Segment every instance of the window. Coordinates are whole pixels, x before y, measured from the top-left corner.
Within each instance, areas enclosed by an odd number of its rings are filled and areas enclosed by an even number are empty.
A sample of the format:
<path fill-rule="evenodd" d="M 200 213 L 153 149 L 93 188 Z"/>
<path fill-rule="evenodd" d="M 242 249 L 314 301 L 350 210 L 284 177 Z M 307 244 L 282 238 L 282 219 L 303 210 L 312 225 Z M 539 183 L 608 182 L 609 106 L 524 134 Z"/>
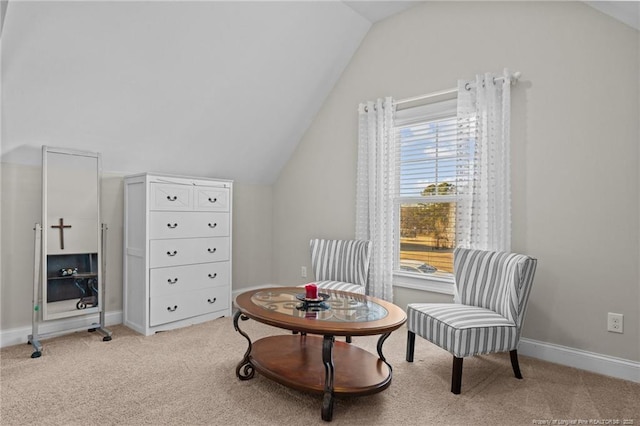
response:
<path fill-rule="evenodd" d="M 452 280 L 454 247 L 462 247 L 509 252 L 511 243 L 510 144 L 510 87 L 517 77 L 506 70 L 501 76 L 488 73 L 476 75 L 475 81 L 458 80 L 457 88 L 398 101 L 390 97 L 358 104 L 358 157 L 356 195 L 356 238 L 372 240 L 373 244 L 373 258 L 368 289 L 373 296 L 391 299 L 393 286 L 399 286 L 448 293 L 453 292 Z M 446 97 L 446 100 L 406 109 L 409 103 Z"/>
<path fill-rule="evenodd" d="M 402 110 L 396 112 L 396 169 L 399 182 L 398 191 L 395 201 L 397 224 L 396 273 L 425 277 L 451 278 L 453 271 L 453 251 L 456 245 L 456 208 L 459 195 L 458 187 L 465 184 L 465 171 L 470 161 L 470 149 L 458 140 L 456 109 L 456 99 Z"/>

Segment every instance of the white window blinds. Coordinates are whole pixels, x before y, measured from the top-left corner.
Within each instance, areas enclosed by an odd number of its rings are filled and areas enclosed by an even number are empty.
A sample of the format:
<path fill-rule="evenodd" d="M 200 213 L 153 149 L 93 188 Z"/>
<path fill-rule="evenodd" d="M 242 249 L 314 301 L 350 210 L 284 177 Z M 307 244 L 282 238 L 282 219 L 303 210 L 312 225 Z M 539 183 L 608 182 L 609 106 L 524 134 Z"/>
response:
<path fill-rule="evenodd" d="M 397 204 L 399 211 L 399 250 L 397 271 L 418 273 L 453 273 L 453 249 L 456 245 L 456 210 L 459 198 L 468 189 L 473 155 L 473 130 L 468 122 L 461 126 L 456 116 L 456 99 L 398 111 L 396 119 L 396 161 L 399 178 Z"/>

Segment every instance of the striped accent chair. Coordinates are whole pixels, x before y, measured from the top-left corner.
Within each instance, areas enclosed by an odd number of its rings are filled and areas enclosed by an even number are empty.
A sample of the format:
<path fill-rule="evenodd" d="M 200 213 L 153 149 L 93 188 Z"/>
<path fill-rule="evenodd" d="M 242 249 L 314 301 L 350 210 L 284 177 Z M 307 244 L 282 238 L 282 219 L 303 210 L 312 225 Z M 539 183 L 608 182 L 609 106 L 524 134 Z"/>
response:
<path fill-rule="evenodd" d="M 413 361 L 416 334 L 453 354 L 453 364 L 451 392 L 458 395 L 461 390 L 463 357 L 499 352 L 510 352 L 512 368 L 517 379 L 522 379 L 516 351 L 537 264 L 537 260 L 525 255 L 509 253 L 456 248 L 454 252 L 454 270 L 456 291 L 453 303 L 412 303 L 407 306 L 408 329 L 406 359 L 409 363 Z"/>
<path fill-rule="evenodd" d="M 336 240 L 312 239 L 310 243 L 312 266 L 318 288 L 337 290 L 365 294 L 369 270 L 371 242 L 362 240 Z"/>

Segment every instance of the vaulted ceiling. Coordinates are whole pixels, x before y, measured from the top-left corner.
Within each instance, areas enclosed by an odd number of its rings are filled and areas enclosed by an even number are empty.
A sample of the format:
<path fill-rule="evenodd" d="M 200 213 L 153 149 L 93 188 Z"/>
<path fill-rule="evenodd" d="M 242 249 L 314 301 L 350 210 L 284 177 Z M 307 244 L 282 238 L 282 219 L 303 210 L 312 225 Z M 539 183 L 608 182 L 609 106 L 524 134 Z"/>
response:
<path fill-rule="evenodd" d="M 229 178 L 248 183 L 269 183 L 273 182 L 374 21 L 409 7 L 412 2 L 342 2 L 338 1 L 268 2 L 174 1 L 108 2 L 27 2 L 9 1 L 2 34 L 2 162 L 39 164 L 42 144 L 101 152 L 105 171 L 132 173 L 148 171 Z"/>
<path fill-rule="evenodd" d="M 10 1 L 2 0 L 4 23 L 1 36 L 2 162 L 40 165 L 42 144 L 100 152 L 106 172 L 136 173 L 146 171 L 227 178 L 248 183 L 273 183 L 373 23 L 422 2 L 400 1 L 194 1 Z M 594 2 L 587 3 L 638 28 L 639 2 Z"/>

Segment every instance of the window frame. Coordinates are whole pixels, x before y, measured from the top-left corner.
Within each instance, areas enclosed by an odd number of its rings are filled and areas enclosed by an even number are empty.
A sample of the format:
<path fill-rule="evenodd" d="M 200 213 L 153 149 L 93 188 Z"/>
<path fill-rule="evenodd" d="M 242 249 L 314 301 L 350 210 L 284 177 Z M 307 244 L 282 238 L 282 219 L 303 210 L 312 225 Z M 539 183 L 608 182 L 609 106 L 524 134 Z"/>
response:
<path fill-rule="evenodd" d="M 400 270 L 400 237 L 401 231 L 400 216 L 400 206 L 408 201 L 425 202 L 447 202 L 456 201 L 460 198 L 455 195 L 435 195 L 424 197 L 402 197 L 398 194 L 393 197 L 395 215 L 394 228 L 394 238 L 397 243 L 394 244 L 393 277 L 393 286 L 452 295 L 454 294 L 454 273 L 445 273 L 421 274 Z M 452 96 L 436 99 L 431 102 L 404 108 L 396 113 L 396 122 L 394 126 L 396 130 L 409 124 L 418 124 L 457 116 L 457 93 L 453 93 Z M 396 171 L 399 179 L 400 171 L 399 166 Z M 395 142 L 399 144 L 399 135 Z"/>

